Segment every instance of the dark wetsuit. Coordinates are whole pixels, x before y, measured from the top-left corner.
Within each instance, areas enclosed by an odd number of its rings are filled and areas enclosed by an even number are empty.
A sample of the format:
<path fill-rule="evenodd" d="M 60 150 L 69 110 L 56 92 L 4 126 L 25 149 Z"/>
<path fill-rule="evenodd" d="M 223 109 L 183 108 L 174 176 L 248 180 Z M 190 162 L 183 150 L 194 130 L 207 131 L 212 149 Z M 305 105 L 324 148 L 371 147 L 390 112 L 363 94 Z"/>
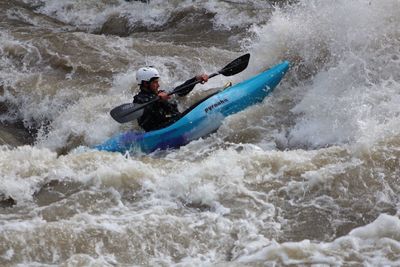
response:
<path fill-rule="evenodd" d="M 138 118 L 138 123 L 146 132 L 163 128 L 169 125 L 178 120 L 182 116 L 177 107 L 177 104 L 173 101 L 167 101 L 159 100 L 147 106 L 143 110 L 143 115 Z M 133 103 L 143 104 L 154 99 L 159 96 L 153 92 L 141 86 L 140 91 L 134 98 Z M 182 97 L 188 94 L 194 88 L 195 84 L 192 86 L 190 86 L 177 94 Z M 188 84 L 196 82 L 196 78 L 192 78 L 176 88 L 176 90 Z"/>

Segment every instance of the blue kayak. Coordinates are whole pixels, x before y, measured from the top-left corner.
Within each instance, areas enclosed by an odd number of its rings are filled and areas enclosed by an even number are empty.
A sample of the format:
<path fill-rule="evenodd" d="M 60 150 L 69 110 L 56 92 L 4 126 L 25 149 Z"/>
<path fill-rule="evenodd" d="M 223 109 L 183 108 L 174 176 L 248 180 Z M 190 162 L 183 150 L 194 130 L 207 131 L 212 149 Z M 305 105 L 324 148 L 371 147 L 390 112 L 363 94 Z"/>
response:
<path fill-rule="evenodd" d="M 220 127 L 224 118 L 235 113 L 239 112 L 252 105 L 262 102 L 265 97 L 272 92 L 281 80 L 289 68 L 289 62 L 285 61 L 268 70 L 257 75 L 249 79 L 209 96 L 187 110 L 179 120 L 165 128 L 149 132 L 141 132 L 129 131 L 118 134 L 108 140 L 102 144 L 95 146 L 95 149 L 113 152 L 140 151 L 145 153 L 149 153 L 159 149 L 177 148 L 199 138 L 211 133 Z"/>

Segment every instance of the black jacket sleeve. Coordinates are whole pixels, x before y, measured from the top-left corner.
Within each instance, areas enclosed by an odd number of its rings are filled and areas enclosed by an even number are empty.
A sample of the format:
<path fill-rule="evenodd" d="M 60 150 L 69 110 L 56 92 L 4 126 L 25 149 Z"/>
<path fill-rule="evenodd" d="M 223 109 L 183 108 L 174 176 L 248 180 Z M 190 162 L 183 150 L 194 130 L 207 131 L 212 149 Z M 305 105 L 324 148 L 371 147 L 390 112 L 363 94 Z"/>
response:
<path fill-rule="evenodd" d="M 150 101 L 158 97 L 156 96 L 158 95 L 152 94 L 148 94 L 140 93 L 136 95 L 135 95 L 133 100 L 133 104 L 134 103 L 142 104 Z"/>
<path fill-rule="evenodd" d="M 189 86 L 176 94 L 181 97 L 184 96 L 188 94 L 192 91 L 196 84 L 192 84 L 194 85 Z M 193 77 L 182 84 L 176 87 L 176 91 L 188 85 L 188 84 L 195 83 L 196 81 L 196 77 Z"/>

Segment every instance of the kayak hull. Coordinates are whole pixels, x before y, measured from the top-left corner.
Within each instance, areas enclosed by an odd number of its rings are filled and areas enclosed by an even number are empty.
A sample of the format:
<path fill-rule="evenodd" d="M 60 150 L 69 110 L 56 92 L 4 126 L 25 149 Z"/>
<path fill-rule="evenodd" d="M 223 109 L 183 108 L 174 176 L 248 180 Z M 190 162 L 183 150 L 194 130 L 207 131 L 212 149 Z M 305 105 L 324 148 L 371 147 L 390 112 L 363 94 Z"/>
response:
<path fill-rule="evenodd" d="M 159 149 L 177 148 L 214 131 L 218 129 L 222 123 L 223 119 L 228 116 L 241 111 L 248 107 L 261 102 L 277 86 L 289 68 L 289 62 L 285 61 L 268 70 L 257 75 L 247 80 L 230 87 L 208 98 L 197 105 L 176 122 L 165 128 L 149 132 L 141 133 L 133 131 L 128 131 L 114 136 L 102 144 L 95 146 L 95 149 L 113 152 L 140 151 L 145 153 L 149 153 Z"/>

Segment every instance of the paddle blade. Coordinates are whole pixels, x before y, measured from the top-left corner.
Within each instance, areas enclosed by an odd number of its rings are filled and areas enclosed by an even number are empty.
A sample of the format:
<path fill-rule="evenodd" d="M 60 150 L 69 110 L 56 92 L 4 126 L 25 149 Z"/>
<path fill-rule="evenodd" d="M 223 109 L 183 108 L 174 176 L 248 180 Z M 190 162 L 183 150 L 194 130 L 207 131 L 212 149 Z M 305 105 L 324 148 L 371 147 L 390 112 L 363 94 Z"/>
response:
<path fill-rule="evenodd" d="M 231 76 L 236 74 L 244 70 L 248 65 L 250 57 L 250 54 L 248 53 L 236 59 L 227 65 L 218 72 L 218 73 L 223 75 L 226 76 Z"/>
<path fill-rule="evenodd" d="M 113 119 L 120 123 L 125 123 L 134 120 L 138 118 L 143 114 L 143 110 L 142 105 L 138 105 L 133 103 L 126 103 L 128 104 L 123 104 L 117 107 L 116 107 L 110 111 L 110 115 L 111 115 Z"/>

